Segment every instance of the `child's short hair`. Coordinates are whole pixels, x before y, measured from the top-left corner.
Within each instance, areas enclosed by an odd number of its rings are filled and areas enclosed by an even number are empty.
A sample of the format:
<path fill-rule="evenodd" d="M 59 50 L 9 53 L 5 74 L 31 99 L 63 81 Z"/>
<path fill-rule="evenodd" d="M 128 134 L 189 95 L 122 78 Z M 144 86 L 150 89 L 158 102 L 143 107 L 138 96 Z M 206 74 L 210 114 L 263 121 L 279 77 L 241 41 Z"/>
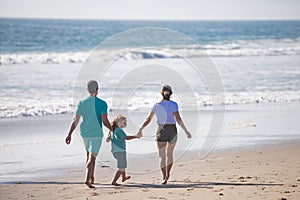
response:
<path fill-rule="evenodd" d="M 122 121 L 127 119 L 126 118 L 126 117 L 120 114 L 118 115 L 114 118 L 114 119 L 111 124 L 113 131 L 117 128 L 117 124 Z"/>

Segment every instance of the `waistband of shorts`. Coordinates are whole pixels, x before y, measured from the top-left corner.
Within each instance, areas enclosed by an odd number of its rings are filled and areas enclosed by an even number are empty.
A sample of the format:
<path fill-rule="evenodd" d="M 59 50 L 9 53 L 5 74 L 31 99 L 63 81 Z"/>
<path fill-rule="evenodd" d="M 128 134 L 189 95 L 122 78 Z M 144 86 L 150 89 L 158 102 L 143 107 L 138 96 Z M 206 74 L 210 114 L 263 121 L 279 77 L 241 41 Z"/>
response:
<path fill-rule="evenodd" d="M 167 126 L 176 126 L 176 124 L 158 124 L 158 126 L 164 126 L 162 127 Z"/>
<path fill-rule="evenodd" d="M 92 137 L 86 138 L 88 137 L 82 137 L 82 139 L 96 140 L 100 139 L 101 140 L 104 138 L 102 137 Z"/>

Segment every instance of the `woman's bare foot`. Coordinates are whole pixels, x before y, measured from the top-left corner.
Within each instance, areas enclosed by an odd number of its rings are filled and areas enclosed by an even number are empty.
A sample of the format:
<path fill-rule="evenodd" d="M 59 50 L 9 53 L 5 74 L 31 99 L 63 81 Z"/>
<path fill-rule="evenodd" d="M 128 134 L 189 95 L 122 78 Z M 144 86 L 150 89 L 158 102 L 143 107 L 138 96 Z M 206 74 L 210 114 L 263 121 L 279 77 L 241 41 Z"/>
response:
<path fill-rule="evenodd" d="M 130 179 L 131 177 L 132 176 L 127 176 L 124 178 L 122 178 L 122 182 L 126 182 L 125 181 Z"/>
<path fill-rule="evenodd" d="M 95 188 L 95 186 L 93 186 L 90 182 L 86 181 L 85 184 L 88 188 Z"/>
<path fill-rule="evenodd" d="M 169 177 L 165 177 L 161 183 L 162 184 L 164 185 L 167 184 Z"/>
<path fill-rule="evenodd" d="M 111 185 L 117 186 L 121 186 L 121 184 L 115 183 L 111 183 Z"/>

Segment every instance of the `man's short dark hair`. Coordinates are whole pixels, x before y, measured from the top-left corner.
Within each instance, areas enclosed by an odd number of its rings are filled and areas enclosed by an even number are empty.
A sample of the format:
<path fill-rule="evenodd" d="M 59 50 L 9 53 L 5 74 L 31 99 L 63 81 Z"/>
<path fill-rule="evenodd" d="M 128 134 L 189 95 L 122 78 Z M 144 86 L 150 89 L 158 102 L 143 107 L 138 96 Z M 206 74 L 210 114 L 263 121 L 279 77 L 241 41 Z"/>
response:
<path fill-rule="evenodd" d="M 97 81 L 93 80 L 89 80 L 91 81 L 88 81 L 87 85 L 87 89 L 90 94 L 96 93 L 96 92 L 98 89 L 98 85 Z"/>

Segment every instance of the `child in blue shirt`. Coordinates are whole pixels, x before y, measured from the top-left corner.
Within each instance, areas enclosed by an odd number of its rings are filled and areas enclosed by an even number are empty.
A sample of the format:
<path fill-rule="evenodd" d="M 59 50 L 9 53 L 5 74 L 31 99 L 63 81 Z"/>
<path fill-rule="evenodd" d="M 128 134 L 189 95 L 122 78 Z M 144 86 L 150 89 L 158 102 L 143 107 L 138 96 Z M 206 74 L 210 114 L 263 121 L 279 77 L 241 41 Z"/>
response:
<path fill-rule="evenodd" d="M 122 116 L 123 115 L 118 115 L 112 122 L 111 124 L 113 132 L 110 131 L 106 140 L 108 142 L 112 141 L 111 142 L 111 151 L 114 157 L 117 161 L 117 165 L 118 169 L 111 184 L 116 186 L 120 186 L 121 185 L 117 183 L 117 181 L 122 174 L 122 182 L 126 182 L 125 181 L 130 179 L 130 176 L 126 176 L 127 161 L 126 156 L 126 141 L 124 140 L 129 140 L 142 137 L 141 136 L 141 134 L 137 134 L 136 136 L 127 136 L 125 132 L 121 129 L 125 127 L 126 127 L 127 123 L 126 117 Z"/>

